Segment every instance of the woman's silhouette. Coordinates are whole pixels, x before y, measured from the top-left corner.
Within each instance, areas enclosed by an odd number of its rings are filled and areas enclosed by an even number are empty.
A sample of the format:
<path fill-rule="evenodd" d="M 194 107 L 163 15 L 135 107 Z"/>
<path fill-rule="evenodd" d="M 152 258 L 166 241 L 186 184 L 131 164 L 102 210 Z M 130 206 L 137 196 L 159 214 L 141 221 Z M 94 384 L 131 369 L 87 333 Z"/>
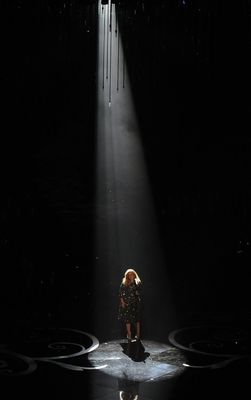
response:
<path fill-rule="evenodd" d="M 121 322 L 125 324 L 126 328 L 128 342 L 132 340 L 132 328 L 136 328 L 136 332 L 135 339 L 138 340 L 140 339 L 141 329 L 141 288 L 142 284 L 140 279 L 137 273 L 134 269 L 127 269 L 124 274 L 119 290 L 119 307 L 118 318 Z"/>

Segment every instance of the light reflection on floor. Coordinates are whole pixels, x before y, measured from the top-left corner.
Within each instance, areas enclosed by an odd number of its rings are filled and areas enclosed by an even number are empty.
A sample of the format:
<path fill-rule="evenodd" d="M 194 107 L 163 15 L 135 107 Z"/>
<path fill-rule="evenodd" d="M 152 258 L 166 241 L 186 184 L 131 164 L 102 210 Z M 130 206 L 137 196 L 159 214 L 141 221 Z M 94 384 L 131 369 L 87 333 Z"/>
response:
<path fill-rule="evenodd" d="M 140 382 L 145 381 L 157 381 L 171 378 L 182 373 L 185 368 L 182 364 L 186 362 L 186 359 L 180 350 L 163 343 L 147 340 L 140 342 L 129 343 L 125 340 L 115 340 L 110 342 L 102 343 L 96 351 L 92 352 L 88 357 L 90 362 L 96 367 L 106 364 L 106 368 L 102 368 L 102 372 L 113 376 L 119 379 L 123 378 L 132 381 L 136 381 Z"/>

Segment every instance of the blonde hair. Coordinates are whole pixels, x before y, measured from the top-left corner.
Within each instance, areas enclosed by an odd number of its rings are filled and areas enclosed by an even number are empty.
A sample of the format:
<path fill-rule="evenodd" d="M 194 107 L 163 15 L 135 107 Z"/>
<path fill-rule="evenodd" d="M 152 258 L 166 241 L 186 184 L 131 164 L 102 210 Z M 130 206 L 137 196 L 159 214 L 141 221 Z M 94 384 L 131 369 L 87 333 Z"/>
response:
<path fill-rule="evenodd" d="M 128 278 L 128 274 L 130 273 L 134 273 L 135 277 L 135 282 L 137 285 L 141 283 L 141 279 L 140 279 L 138 274 L 137 273 L 134 269 L 133 269 L 130 268 L 125 271 L 124 276 L 122 280 L 122 284 L 127 285 L 128 285 L 129 280 Z"/>

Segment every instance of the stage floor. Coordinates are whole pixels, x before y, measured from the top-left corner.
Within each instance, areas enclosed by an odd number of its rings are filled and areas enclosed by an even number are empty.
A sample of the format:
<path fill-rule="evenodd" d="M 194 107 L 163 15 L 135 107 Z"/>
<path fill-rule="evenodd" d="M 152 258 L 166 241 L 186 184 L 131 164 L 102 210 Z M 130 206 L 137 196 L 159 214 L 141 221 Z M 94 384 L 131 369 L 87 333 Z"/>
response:
<path fill-rule="evenodd" d="M 17 338 L 15 342 L 0 345 L 1 366 L 0 371 L 1 388 L 8 390 L 9 398 L 13 395 L 23 395 L 27 398 L 38 398 L 46 396 L 80 398 L 96 400 L 117 399 L 183 399 L 187 397 L 195 399 L 230 398 L 242 398 L 250 393 L 249 377 L 251 368 L 250 361 L 251 334 L 247 326 L 234 327 L 225 325 L 211 325 L 189 326 L 172 331 L 165 341 L 144 338 L 130 343 L 124 338 L 113 339 L 102 342 L 93 334 L 80 329 L 53 327 L 35 329 Z"/>

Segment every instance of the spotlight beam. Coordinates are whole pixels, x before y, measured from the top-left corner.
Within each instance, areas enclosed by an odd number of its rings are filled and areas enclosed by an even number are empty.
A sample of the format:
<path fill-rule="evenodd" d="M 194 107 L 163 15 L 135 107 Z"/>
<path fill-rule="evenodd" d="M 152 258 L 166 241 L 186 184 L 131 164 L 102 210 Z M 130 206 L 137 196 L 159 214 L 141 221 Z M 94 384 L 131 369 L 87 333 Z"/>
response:
<path fill-rule="evenodd" d="M 95 226 L 95 273 L 96 285 L 105 295 L 96 304 L 98 316 L 101 307 L 108 307 L 114 326 L 117 303 L 114 299 L 124 270 L 129 265 L 135 267 L 146 282 L 145 287 L 151 299 L 156 298 L 156 289 L 158 293 L 159 310 L 164 307 L 171 319 L 171 300 L 166 308 L 163 297 L 167 295 L 166 276 L 166 267 L 161 245 L 153 201 L 135 109 L 126 67 L 124 52 L 118 25 L 116 30 L 115 5 L 110 2 L 104 6 L 104 12 L 99 8 L 98 18 L 99 22 L 97 79 L 97 110 L 96 133 L 96 203 Z M 103 63 L 104 57 L 108 62 L 109 74 L 103 89 Z M 104 37 L 104 25 L 111 28 Z M 124 76 L 122 88 L 119 84 L 119 76 Z M 106 55 L 102 54 L 106 47 Z M 108 33 L 110 36 L 108 48 Z M 123 57 L 123 64 L 119 61 Z M 123 85 L 127 80 L 127 86 Z"/>

